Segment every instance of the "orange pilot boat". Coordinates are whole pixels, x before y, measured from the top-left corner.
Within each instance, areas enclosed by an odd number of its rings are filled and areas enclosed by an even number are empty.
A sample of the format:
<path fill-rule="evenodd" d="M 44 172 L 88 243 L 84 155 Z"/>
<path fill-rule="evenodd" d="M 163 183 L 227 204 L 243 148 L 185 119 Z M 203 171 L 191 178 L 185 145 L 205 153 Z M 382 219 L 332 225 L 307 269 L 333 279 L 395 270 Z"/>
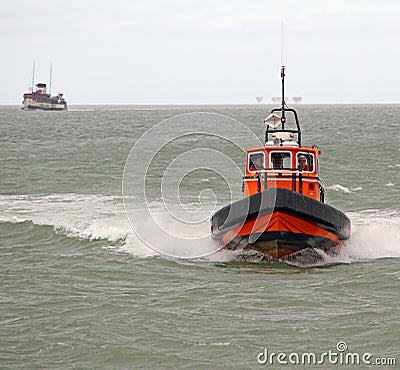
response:
<path fill-rule="evenodd" d="M 290 260 L 310 251 L 315 254 L 319 249 L 329 254 L 337 254 L 341 241 L 350 238 L 350 221 L 344 213 L 324 203 L 324 187 L 319 175 L 319 156 L 322 152 L 315 146 L 303 147 L 301 143 L 301 131 L 297 113 L 294 109 L 288 108 L 284 100 L 284 86 L 285 70 L 283 66 L 281 71 L 282 87 L 282 103 L 280 108 L 273 109 L 265 120 L 266 126 L 265 147 L 247 149 L 246 168 L 243 183 L 244 198 L 217 210 L 211 218 L 211 229 L 213 237 L 218 239 L 224 248 L 236 250 L 251 251 L 260 256 L 262 260 L 273 261 Z"/>

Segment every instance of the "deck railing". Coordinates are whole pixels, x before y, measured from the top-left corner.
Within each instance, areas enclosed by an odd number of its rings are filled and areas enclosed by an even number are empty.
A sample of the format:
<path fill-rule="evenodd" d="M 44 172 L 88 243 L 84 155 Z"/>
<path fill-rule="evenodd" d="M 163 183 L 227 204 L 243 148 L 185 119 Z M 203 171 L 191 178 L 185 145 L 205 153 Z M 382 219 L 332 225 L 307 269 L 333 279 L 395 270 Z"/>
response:
<path fill-rule="evenodd" d="M 324 185 L 320 177 L 306 173 L 297 169 L 285 169 L 281 170 L 273 169 L 266 169 L 255 172 L 254 175 L 243 176 L 243 186 L 242 190 L 244 191 L 246 184 L 257 181 L 257 193 L 270 188 L 276 188 L 282 186 L 277 186 L 277 182 L 286 181 L 291 181 L 291 190 L 298 193 L 303 194 L 303 187 L 304 183 L 314 183 L 319 185 L 320 201 L 324 202 Z M 285 188 L 290 188 L 290 186 L 285 186 Z"/>

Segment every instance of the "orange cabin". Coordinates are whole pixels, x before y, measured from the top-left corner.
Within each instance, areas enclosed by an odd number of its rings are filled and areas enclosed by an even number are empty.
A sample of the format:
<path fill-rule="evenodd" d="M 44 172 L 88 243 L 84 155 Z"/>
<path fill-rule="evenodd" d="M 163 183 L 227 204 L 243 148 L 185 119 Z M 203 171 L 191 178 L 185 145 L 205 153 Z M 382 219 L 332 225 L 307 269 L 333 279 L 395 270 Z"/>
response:
<path fill-rule="evenodd" d="M 267 142 L 266 147 L 248 149 L 246 157 L 246 174 L 243 179 L 243 184 L 244 198 L 264 190 L 272 188 L 285 188 L 302 194 L 316 200 L 324 201 L 324 191 L 323 184 L 319 176 L 319 156 L 322 152 L 316 147 L 299 147 L 297 143 L 292 142 L 279 146 L 271 145 Z"/>

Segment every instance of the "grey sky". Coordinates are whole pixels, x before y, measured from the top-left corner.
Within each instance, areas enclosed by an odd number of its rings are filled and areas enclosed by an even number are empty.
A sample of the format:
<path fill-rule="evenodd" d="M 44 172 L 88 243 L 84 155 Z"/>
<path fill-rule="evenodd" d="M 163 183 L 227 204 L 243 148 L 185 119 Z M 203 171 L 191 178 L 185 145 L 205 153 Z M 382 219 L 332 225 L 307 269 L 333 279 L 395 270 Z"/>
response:
<path fill-rule="evenodd" d="M 283 61 L 287 69 L 287 96 L 303 96 L 304 103 L 400 103 L 400 73 L 398 67 L 400 60 L 400 0 L 308 0 L 301 1 L 263 0 L 180 0 L 117 0 L 103 1 L 97 0 L 39 1 L 16 0 L 0 2 L 0 45 L 1 49 L 0 70 L 1 75 L 0 104 L 20 104 L 23 94 L 32 83 L 32 60 L 36 61 L 36 82 L 48 82 L 50 62 L 53 64 L 53 93 L 63 92 L 69 104 L 193 104 L 254 103 L 257 95 L 264 96 L 265 102 L 270 103 L 272 97 L 280 94 L 279 72 L 281 61 L 281 23 L 284 22 L 284 46 Z"/>

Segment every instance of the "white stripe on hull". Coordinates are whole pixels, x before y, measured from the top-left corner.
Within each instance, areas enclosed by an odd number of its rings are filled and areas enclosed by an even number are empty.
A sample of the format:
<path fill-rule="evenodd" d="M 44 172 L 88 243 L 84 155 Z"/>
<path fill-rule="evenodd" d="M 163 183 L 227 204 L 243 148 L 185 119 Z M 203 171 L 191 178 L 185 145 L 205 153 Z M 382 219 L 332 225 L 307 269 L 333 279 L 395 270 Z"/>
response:
<path fill-rule="evenodd" d="M 22 109 L 25 110 L 35 109 L 46 110 L 65 110 L 67 109 L 66 104 L 55 104 L 40 102 L 42 103 L 37 102 L 34 102 L 30 101 L 32 102 L 27 102 L 23 103 Z"/>

